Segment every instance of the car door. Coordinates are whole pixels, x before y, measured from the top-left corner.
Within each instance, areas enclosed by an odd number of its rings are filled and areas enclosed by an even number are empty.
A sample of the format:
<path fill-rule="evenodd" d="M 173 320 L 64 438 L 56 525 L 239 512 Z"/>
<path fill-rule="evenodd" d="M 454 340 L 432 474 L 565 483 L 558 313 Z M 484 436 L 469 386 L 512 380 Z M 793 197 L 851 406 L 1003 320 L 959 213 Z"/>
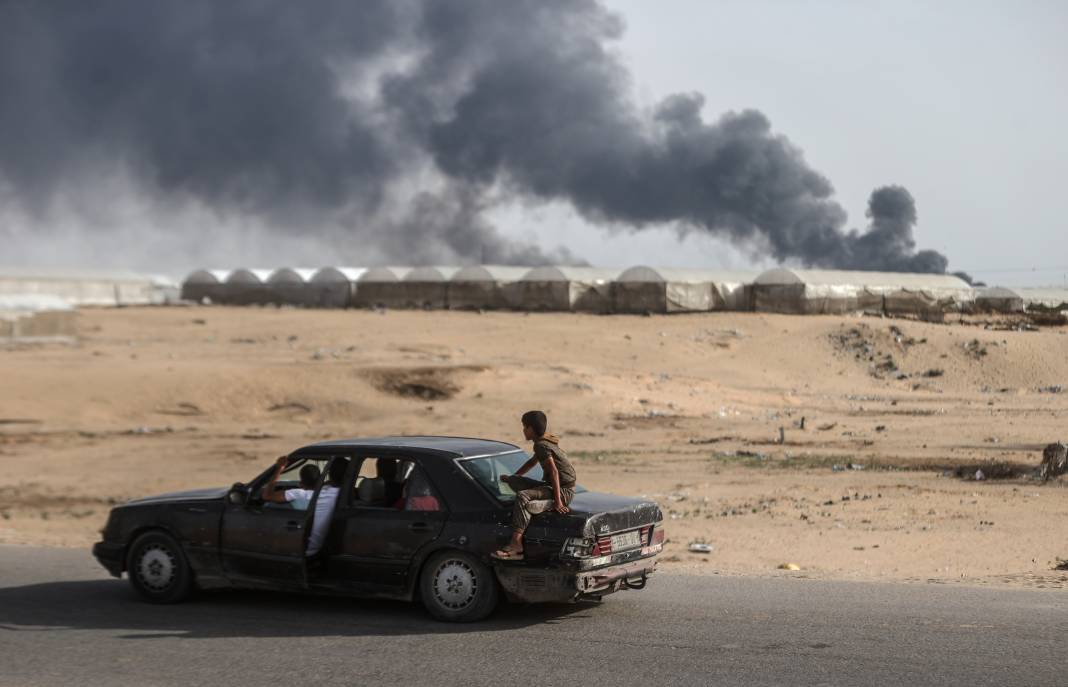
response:
<path fill-rule="evenodd" d="M 220 542 L 220 555 L 225 575 L 232 580 L 244 583 L 302 588 L 306 586 L 305 546 L 307 529 L 314 509 L 315 498 L 306 510 L 298 510 L 287 504 L 265 503 L 251 498 L 244 504 L 227 503 L 222 518 Z M 300 467 L 303 461 L 297 461 L 283 475 L 283 481 Z M 314 494 L 322 488 L 322 478 Z M 253 493 L 260 487 L 254 483 Z"/>
<path fill-rule="evenodd" d="M 346 504 L 339 504 L 334 524 L 338 531 L 336 549 L 327 562 L 326 578 L 332 584 L 370 592 L 395 593 L 405 589 L 412 564 L 424 548 L 432 544 L 442 532 L 448 516 L 445 505 L 416 460 L 415 465 L 405 481 L 403 503 L 372 505 L 351 497 Z"/>

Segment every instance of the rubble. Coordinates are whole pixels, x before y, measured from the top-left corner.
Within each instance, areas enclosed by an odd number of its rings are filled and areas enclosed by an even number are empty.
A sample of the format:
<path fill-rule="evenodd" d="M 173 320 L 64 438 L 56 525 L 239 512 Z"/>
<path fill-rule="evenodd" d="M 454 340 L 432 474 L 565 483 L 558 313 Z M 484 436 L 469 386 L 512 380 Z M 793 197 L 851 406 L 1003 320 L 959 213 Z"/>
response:
<path fill-rule="evenodd" d="M 1068 446 L 1060 442 L 1055 442 L 1046 446 L 1043 452 L 1043 459 L 1039 471 L 1040 476 L 1043 482 L 1046 482 L 1052 478 L 1068 472 Z"/>

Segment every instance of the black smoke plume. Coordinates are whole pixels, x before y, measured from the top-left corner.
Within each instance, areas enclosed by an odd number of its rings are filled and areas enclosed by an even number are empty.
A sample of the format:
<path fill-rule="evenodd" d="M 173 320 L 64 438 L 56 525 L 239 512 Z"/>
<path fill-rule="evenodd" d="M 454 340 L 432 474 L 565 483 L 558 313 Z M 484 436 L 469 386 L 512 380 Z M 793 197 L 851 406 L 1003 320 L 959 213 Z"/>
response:
<path fill-rule="evenodd" d="M 181 2 L 0 0 L 0 197 L 45 228 L 58 203 L 70 195 L 92 217 L 114 199 L 85 192 L 102 178 L 120 172 L 161 216 L 182 203 L 193 203 L 220 218 L 247 218 L 277 237 L 337 240 L 394 261 L 492 260 L 528 264 L 576 259 L 563 251 L 544 253 L 533 239 L 519 245 L 502 237 L 484 218 L 484 210 L 501 201 L 565 201 L 590 222 L 633 228 L 668 224 L 725 237 L 747 250 L 810 266 L 944 272 L 947 262 L 941 254 L 914 248 L 915 204 L 903 187 L 878 188 L 869 201 L 870 228 L 845 232 L 846 214 L 833 197 L 833 187 L 759 111 L 745 110 L 705 121 L 701 94 L 673 94 L 648 114 L 634 103 L 629 75 L 614 51 L 623 22 L 595 0 L 319 0 L 185 0 Z"/>

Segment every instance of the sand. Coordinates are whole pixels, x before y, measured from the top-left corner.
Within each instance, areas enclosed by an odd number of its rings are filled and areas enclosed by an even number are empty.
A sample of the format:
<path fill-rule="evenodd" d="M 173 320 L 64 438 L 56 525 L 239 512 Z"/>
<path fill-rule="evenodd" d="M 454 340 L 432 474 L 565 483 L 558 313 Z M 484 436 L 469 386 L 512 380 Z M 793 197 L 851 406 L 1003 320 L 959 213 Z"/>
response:
<path fill-rule="evenodd" d="M 1068 330 L 1062 326 L 1022 332 L 1013 322 L 978 319 L 941 324 L 867 317 L 803 317 L 740 313 L 642 317 L 506 313 L 327 311 L 263 308 L 173 307 L 82 310 L 79 344 L 0 348 L 0 542 L 85 547 L 95 540 L 111 505 L 139 495 L 249 480 L 280 454 L 328 437 L 423 433 L 477 436 L 522 442 L 517 417 L 529 408 L 544 408 L 574 459 L 583 486 L 654 499 L 662 505 L 670 527 L 663 568 L 704 573 L 1056 586 L 1068 584 L 1068 573 L 1053 570 L 1059 558 L 1068 558 L 1068 479 L 1041 485 L 1025 473 L 1038 464 L 1044 444 L 1067 439 L 1068 383 Z M 1015 466 L 1025 474 L 1005 480 L 964 480 L 952 471 L 997 473 L 997 465 Z M 712 544 L 710 554 L 689 553 L 693 541 Z M 779 571 L 782 563 L 797 563 L 801 571 Z"/>

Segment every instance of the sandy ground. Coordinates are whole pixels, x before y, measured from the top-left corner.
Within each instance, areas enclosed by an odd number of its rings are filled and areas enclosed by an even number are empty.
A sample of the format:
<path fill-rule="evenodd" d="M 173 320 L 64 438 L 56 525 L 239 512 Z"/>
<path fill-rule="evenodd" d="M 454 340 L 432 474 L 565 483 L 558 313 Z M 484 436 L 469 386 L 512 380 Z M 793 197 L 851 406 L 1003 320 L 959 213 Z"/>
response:
<path fill-rule="evenodd" d="M 952 471 L 996 473 L 999 465 L 1037 466 L 1044 444 L 1068 437 L 1068 389 L 1068 330 L 1054 326 L 1028 332 L 981 320 L 938 324 L 865 317 L 799 317 L 733 313 L 659 317 L 500 313 L 328 311 L 246 308 L 178 307 L 82 311 L 80 344 L 0 348 L 0 542 L 83 547 L 94 541 L 111 504 L 144 494 L 248 480 L 280 454 L 327 437 L 415 433 L 471 435 L 521 442 L 517 418 L 526 408 L 545 408 L 587 488 L 656 498 L 671 520 L 664 567 L 695 572 L 1051 586 L 1068 586 L 1068 573 L 1053 570 L 1059 558 L 1068 558 L 1068 478 L 1042 485 L 1026 475 L 1004 480 L 959 479 Z M 691 542 L 709 542 L 712 554 L 689 553 Z M 799 564 L 801 572 L 777 571 L 783 562 Z"/>

